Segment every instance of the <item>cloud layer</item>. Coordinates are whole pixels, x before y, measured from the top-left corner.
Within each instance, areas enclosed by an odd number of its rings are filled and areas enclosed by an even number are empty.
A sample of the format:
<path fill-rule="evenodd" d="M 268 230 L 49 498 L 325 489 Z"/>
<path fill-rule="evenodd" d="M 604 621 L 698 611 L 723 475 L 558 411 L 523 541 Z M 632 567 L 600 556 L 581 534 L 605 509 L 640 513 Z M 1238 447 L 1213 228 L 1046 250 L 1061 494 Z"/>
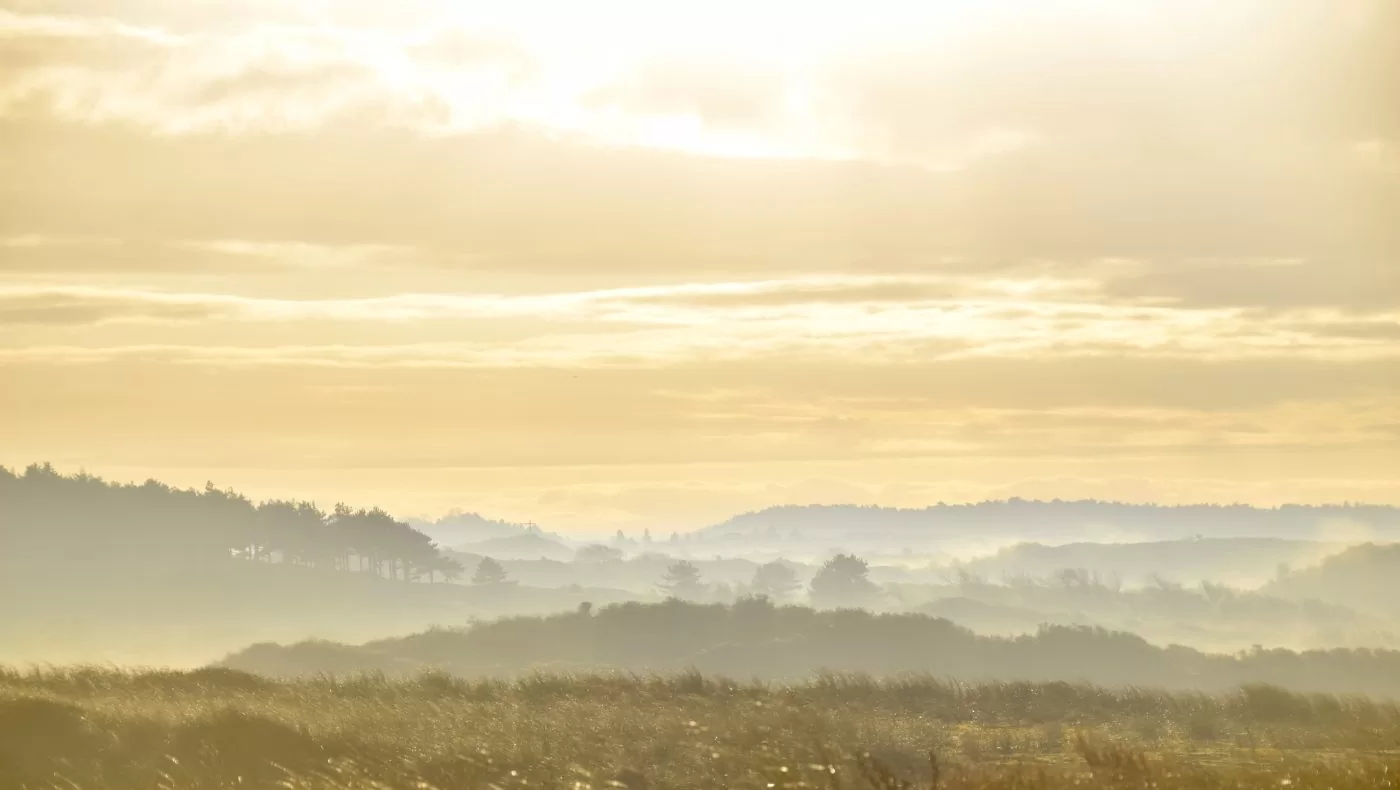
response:
<path fill-rule="evenodd" d="M 0 381 L 0 464 L 42 459 L 202 482 L 215 469 L 251 490 L 370 494 L 407 512 L 471 505 L 573 527 L 659 523 L 691 526 L 742 508 L 834 498 L 908 505 L 1006 494 L 1269 501 L 1341 498 L 1396 501 L 1391 470 L 1400 468 L 1400 203 L 1400 6 L 1383 0 L 1040 2 L 715 3 L 702 13 L 625 0 L 578 6 L 539 0 L 476 8 L 438 0 L 380 3 L 15 0 L 0 4 Z"/>

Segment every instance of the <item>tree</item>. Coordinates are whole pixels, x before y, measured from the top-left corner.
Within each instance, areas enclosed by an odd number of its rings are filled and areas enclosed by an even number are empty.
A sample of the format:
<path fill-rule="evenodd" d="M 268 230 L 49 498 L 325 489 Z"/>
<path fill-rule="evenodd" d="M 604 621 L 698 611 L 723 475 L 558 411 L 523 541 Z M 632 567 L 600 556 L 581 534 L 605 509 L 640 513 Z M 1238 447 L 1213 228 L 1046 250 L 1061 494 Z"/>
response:
<path fill-rule="evenodd" d="M 688 561 L 683 560 L 670 565 L 659 588 L 670 597 L 689 600 L 698 598 L 705 593 L 706 587 L 701 579 L 698 567 Z"/>
<path fill-rule="evenodd" d="M 765 596 L 774 601 L 781 601 L 789 597 L 801 587 L 792 568 L 780 561 L 774 561 L 758 567 L 755 572 L 751 585 L 752 594 Z"/>
<path fill-rule="evenodd" d="M 811 582 L 810 596 L 814 604 L 820 606 L 855 606 L 868 605 L 877 597 L 879 590 L 868 578 L 868 563 L 852 554 L 838 554 L 823 565 Z"/>
<path fill-rule="evenodd" d="M 439 555 L 432 562 L 430 566 L 430 583 L 433 579 L 432 572 L 441 573 L 446 581 L 455 582 L 463 576 L 465 569 L 461 562 L 452 557 L 444 555 Z"/>
<path fill-rule="evenodd" d="M 498 562 L 490 557 L 484 557 L 477 566 L 472 578 L 472 585 L 500 585 L 506 581 L 507 575 L 505 568 Z"/>
<path fill-rule="evenodd" d="M 327 515 L 311 503 L 273 500 L 264 502 L 257 506 L 257 540 L 265 550 L 259 558 L 271 561 L 273 551 L 278 551 L 283 562 L 307 565 L 319 565 L 334 559 L 334 551 L 330 549 L 327 533 Z"/>

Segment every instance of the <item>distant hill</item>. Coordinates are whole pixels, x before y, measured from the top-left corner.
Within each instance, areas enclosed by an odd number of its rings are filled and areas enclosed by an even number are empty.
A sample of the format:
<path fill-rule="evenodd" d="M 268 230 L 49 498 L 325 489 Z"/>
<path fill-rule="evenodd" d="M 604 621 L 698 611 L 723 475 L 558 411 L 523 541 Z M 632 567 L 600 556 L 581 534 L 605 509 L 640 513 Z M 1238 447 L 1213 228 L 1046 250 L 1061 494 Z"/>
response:
<path fill-rule="evenodd" d="M 1044 577 L 1065 569 L 1083 569 L 1130 584 L 1143 582 L 1149 575 L 1190 583 L 1206 580 L 1244 586 L 1257 586 L 1276 576 L 1281 566 L 1311 565 L 1326 555 L 1342 550 L 1343 545 L 1267 538 L 1221 538 L 1125 543 L 1075 543 L 1052 546 L 1036 543 L 1018 544 L 1001 550 L 994 555 L 965 563 L 960 567 L 968 573 L 992 579 L 1020 576 Z"/>
<path fill-rule="evenodd" d="M 436 520 L 409 519 L 408 523 L 416 529 L 430 537 L 441 546 L 455 546 L 497 539 L 510 538 L 528 534 L 533 534 L 563 543 L 562 536 L 545 532 L 537 526 L 487 518 L 474 512 L 455 512 Z"/>
<path fill-rule="evenodd" d="M 536 532 L 526 532 L 518 534 L 493 538 L 477 542 L 461 544 L 452 548 L 456 551 L 472 555 L 488 556 L 498 560 L 535 560 L 544 559 L 565 562 L 573 560 L 575 553 L 575 549 L 557 540 L 552 539 Z"/>
<path fill-rule="evenodd" d="M 1092 624 L 1084 619 L 1061 613 L 1051 613 L 1020 607 L 991 603 L 967 597 L 958 596 L 934 601 L 919 607 L 917 611 L 934 617 L 946 619 L 981 633 L 1003 634 L 1035 633 L 1043 625 L 1085 625 Z"/>
<path fill-rule="evenodd" d="M 940 504 L 920 509 L 907 509 L 849 505 L 821 506 L 783 506 L 742 514 L 688 536 L 691 545 L 720 546 L 743 543 L 766 548 L 823 550 L 838 547 L 863 553 L 894 552 L 907 549 L 926 554 L 950 546 L 979 544 L 993 546 L 1026 540 L 1049 544 L 1090 541 L 1107 542 L 1138 542 L 1180 540 L 1200 536 L 1208 538 L 1272 538 L 1298 540 L 1333 540 L 1360 532 L 1381 539 L 1400 539 L 1400 507 L 1366 505 L 1254 507 L 1243 505 L 1201 505 L 1169 506 L 1092 501 L 1038 501 L 1014 499 L 962 505 Z"/>
<path fill-rule="evenodd" d="M 1391 614 L 1400 613 L 1400 544 L 1368 544 L 1355 546 L 1329 557 L 1315 566 L 1291 571 L 1266 587 L 1265 591 L 1271 594 L 1294 599 L 1313 599 L 1350 606 L 1359 610 Z"/>

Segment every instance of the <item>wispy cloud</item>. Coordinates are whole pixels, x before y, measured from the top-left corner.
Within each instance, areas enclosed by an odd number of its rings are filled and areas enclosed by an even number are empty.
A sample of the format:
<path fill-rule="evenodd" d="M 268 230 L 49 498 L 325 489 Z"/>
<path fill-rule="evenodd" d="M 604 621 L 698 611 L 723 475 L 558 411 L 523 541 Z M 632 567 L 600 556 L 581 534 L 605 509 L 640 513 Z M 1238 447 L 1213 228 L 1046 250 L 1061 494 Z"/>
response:
<path fill-rule="evenodd" d="M 1041 358 L 1078 355 L 1177 356 L 1224 360 L 1267 356 L 1359 360 L 1400 358 L 1391 334 L 1400 323 L 1400 313 L 1350 314 L 1328 309 L 1260 313 L 1242 309 L 1187 308 L 1036 298 L 1085 287 L 1075 283 L 962 280 L 947 278 L 812 277 L 781 281 L 707 283 L 524 295 L 435 293 L 352 299 L 280 299 L 231 295 L 72 287 L 0 287 L 0 322 L 10 325 L 97 325 L 111 323 L 215 322 L 235 345 L 243 327 L 264 323 L 411 324 L 432 339 L 412 346 L 392 346 L 164 349 L 190 358 L 275 364 L 536 365 L 652 365 L 699 357 L 716 359 L 782 355 L 827 356 L 853 354 L 894 363 L 964 356 Z M 504 319 L 530 322 L 535 336 L 508 342 L 453 342 L 448 337 L 470 336 L 472 323 Z M 613 328 L 579 334 L 572 328 L 582 320 Z M 25 354 L 65 356 L 63 349 L 29 349 Z"/>

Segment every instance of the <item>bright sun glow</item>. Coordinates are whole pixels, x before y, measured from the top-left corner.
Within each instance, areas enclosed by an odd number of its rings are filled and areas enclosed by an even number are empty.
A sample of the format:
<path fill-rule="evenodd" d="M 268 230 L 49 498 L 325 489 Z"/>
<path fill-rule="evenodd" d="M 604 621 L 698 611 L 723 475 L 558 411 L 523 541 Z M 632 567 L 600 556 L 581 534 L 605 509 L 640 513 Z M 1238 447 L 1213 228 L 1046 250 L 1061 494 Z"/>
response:
<path fill-rule="evenodd" d="M 1122 21 L 1126 16 L 1105 0 L 1047 0 L 1032 7 L 1006 0 L 877 0 L 873 2 L 743 2 L 723 0 L 702 5 L 615 0 L 585 4 L 528 0 L 505 4 L 447 3 L 425 3 L 417 17 L 406 17 L 410 38 L 419 26 L 453 28 L 463 48 L 515 49 L 532 64 L 522 71 L 450 68 L 393 55 L 376 60 L 384 79 L 403 95 L 431 95 L 441 106 L 440 124 L 451 130 L 480 128 L 508 122 L 587 136 L 609 143 L 671 149 L 712 156 L 843 158 L 852 156 L 860 141 L 845 137 L 823 108 L 824 94 L 816 84 L 826 71 L 843 63 L 933 53 L 960 47 L 965 38 L 1007 26 L 1009 18 L 1045 22 L 1085 14 Z M 763 118 L 746 118 L 742 130 L 706 116 L 706 107 L 677 102 L 647 106 L 652 94 L 677 87 L 716 102 L 749 100 L 724 94 L 766 90 Z M 953 168 L 984 153 L 989 140 L 1021 139 L 1022 130 L 988 129 L 928 165 Z M 630 96 L 608 92 L 630 74 L 651 78 Z M 727 84 L 704 84 L 728 77 Z M 1139 3 L 1138 13 L 1153 4 Z"/>

